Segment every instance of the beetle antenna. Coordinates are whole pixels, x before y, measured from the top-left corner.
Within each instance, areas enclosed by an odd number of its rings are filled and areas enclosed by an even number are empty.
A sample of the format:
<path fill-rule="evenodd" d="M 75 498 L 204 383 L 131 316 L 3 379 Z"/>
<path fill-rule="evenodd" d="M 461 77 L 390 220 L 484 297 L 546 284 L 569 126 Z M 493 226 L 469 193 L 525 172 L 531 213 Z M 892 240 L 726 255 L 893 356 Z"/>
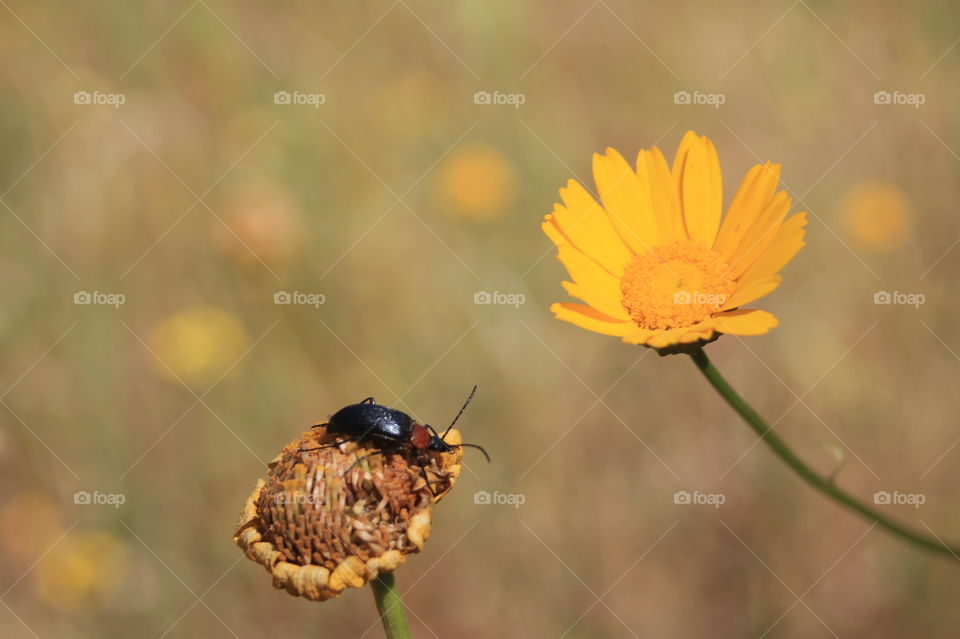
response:
<path fill-rule="evenodd" d="M 467 407 L 470 403 L 477 389 L 475 384 L 465 402 L 456 416 L 440 438 L 441 440 L 445 440 L 445 437 L 457 422 Z"/>
<path fill-rule="evenodd" d="M 448 445 L 452 448 L 465 447 L 471 447 L 480 450 L 485 456 L 487 461 L 490 462 L 491 458 L 487 452 L 482 446 L 474 444 L 466 443 L 462 443 L 464 444 Z"/>

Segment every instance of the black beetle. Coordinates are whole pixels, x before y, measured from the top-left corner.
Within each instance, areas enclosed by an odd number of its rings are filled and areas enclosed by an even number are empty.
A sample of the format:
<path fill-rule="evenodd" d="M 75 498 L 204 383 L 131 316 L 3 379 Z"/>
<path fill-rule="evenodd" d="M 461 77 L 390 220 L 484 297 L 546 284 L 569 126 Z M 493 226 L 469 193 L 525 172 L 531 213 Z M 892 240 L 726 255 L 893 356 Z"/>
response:
<path fill-rule="evenodd" d="M 334 413 L 326 423 L 318 423 L 313 427 L 326 427 L 328 433 L 344 436 L 339 442 L 308 449 L 299 449 L 303 452 L 338 446 L 346 442 L 372 442 L 378 445 L 379 450 L 366 456 L 395 453 L 411 450 L 432 493 L 425 467 L 428 461 L 428 452 L 448 453 L 459 447 L 471 447 L 480 450 L 489 463 L 490 457 L 482 446 L 466 443 L 453 445 L 446 443 L 445 438 L 468 406 L 477 390 L 475 385 L 463 405 L 442 436 L 429 424 L 421 424 L 402 411 L 377 404 L 372 396 L 358 403 L 349 405 Z"/>

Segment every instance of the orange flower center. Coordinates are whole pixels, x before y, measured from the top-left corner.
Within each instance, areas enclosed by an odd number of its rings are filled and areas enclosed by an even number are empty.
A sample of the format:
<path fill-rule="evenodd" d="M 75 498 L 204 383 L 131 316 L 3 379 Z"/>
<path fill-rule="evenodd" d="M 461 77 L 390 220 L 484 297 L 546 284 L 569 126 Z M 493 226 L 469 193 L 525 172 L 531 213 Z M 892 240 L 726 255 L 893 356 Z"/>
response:
<path fill-rule="evenodd" d="M 665 329 L 691 326 L 715 314 L 726 302 L 735 287 L 735 282 L 729 274 L 729 265 L 713 250 L 693 241 L 685 241 L 652 248 L 646 253 L 633 257 L 626 267 L 621 281 L 622 303 L 637 324 L 645 329 Z"/>

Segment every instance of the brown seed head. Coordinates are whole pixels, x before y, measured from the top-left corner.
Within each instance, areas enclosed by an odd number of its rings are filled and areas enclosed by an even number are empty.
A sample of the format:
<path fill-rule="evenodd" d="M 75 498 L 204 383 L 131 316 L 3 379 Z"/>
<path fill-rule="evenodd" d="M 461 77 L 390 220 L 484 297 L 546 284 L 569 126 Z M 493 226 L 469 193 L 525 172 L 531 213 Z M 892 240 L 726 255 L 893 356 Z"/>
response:
<path fill-rule="evenodd" d="M 403 563 L 408 554 L 419 552 L 430 532 L 432 506 L 451 489 L 459 474 L 462 449 L 449 453 L 429 453 L 425 470 L 432 486 L 428 487 L 412 452 L 383 455 L 375 444 L 351 442 L 317 450 L 305 450 L 339 441 L 322 427 L 305 432 L 299 439 L 287 445 L 270 465 L 267 481 L 261 480 L 246 503 L 234 540 L 252 560 L 262 564 L 274 575 L 274 586 L 317 601 L 336 596 L 347 586 L 360 587 L 383 571 L 391 571 Z M 452 429 L 445 440 L 451 444 L 460 444 L 460 433 Z"/>

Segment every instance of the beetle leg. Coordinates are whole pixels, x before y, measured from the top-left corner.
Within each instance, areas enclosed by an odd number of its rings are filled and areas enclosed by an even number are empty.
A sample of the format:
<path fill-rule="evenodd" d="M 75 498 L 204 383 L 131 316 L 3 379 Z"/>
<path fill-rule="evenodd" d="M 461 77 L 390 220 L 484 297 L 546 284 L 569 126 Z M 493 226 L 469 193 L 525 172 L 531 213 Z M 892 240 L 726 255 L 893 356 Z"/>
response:
<path fill-rule="evenodd" d="M 374 397 L 371 396 L 364 399 L 359 402 L 361 404 L 376 404 Z"/>
<path fill-rule="evenodd" d="M 306 452 L 318 450 L 335 447 L 354 440 L 346 439 L 338 442 L 333 443 L 311 448 L 299 448 L 297 452 Z"/>
<path fill-rule="evenodd" d="M 358 464 L 362 461 L 374 456 L 379 455 L 401 453 L 403 449 L 402 446 L 388 449 L 384 449 L 375 451 L 369 454 L 359 458 L 348 468 L 344 471 L 344 475 L 351 470 Z"/>
<path fill-rule="evenodd" d="M 420 468 L 421 474 L 425 481 L 427 486 L 433 497 L 436 497 L 436 494 L 431 484 L 428 476 L 425 469 L 425 464 L 419 462 L 418 464 Z"/>

